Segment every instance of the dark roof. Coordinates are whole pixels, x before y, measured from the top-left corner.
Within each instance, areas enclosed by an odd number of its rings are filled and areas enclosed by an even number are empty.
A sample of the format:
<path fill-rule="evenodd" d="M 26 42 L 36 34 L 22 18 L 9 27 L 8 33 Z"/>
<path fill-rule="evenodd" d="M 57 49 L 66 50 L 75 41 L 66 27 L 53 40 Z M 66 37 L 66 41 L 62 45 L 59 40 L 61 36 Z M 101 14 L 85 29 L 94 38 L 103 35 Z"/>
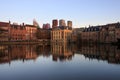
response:
<path fill-rule="evenodd" d="M 100 30 L 99 26 L 92 26 L 88 28 L 86 28 L 82 31 L 84 32 L 88 32 L 95 31 L 99 31 Z"/>
<path fill-rule="evenodd" d="M 120 24 L 119 22 L 117 23 L 106 24 L 112 26 Z"/>
<path fill-rule="evenodd" d="M 24 26 L 31 27 L 36 27 L 36 28 L 38 27 L 33 25 L 27 24 Z"/>
<path fill-rule="evenodd" d="M 11 24 L 11 26 L 21 26 L 16 24 L 15 24 Z"/>

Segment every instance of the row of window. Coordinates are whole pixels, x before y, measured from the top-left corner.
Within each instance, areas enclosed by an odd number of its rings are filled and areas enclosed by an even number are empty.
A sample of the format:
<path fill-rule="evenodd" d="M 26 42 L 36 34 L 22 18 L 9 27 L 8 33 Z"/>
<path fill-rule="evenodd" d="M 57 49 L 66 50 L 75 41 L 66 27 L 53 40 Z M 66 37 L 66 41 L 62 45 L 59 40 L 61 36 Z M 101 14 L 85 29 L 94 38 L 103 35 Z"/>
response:
<path fill-rule="evenodd" d="M 12 34 L 12 36 L 26 36 L 23 34 Z"/>
<path fill-rule="evenodd" d="M 26 40 L 23 38 L 13 38 L 10 40 Z"/>
<path fill-rule="evenodd" d="M 69 35 L 71 33 L 67 32 L 51 32 L 51 35 Z"/>

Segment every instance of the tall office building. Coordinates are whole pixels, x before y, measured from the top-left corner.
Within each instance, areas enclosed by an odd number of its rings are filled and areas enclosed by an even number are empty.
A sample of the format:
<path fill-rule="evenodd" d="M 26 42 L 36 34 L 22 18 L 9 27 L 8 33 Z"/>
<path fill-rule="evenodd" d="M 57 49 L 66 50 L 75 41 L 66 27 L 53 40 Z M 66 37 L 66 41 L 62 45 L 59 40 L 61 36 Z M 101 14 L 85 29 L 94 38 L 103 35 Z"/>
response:
<path fill-rule="evenodd" d="M 39 28 L 40 28 L 38 23 L 35 19 L 33 21 L 33 25 L 38 27 Z"/>
<path fill-rule="evenodd" d="M 46 24 L 43 24 L 42 28 L 45 29 Z"/>
<path fill-rule="evenodd" d="M 60 21 L 59 19 L 59 26 L 64 26 L 65 28 L 66 25 L 65 20 L 61 19 Z"/>
<path fill-rule="evenodd" d="M 72 21 L 67 21 L 67 23 L 68 29 L 72 29 Z"/>
<path fill-rule="evenodd" d="M 68 27 L 72 27 L 72 21 L 67 21 L 67 25 Z"/>
<path fill-rule="evenodd" d="M 52 28 L 56 28 L 58 25 L 58 20 L 56 19 L 52 21 Z"/>
<path fill-rule="evenodd" d="M 43 24 L 43 29 L 50 29 L 50 24 L 48 22 L 47 24 Z"/>

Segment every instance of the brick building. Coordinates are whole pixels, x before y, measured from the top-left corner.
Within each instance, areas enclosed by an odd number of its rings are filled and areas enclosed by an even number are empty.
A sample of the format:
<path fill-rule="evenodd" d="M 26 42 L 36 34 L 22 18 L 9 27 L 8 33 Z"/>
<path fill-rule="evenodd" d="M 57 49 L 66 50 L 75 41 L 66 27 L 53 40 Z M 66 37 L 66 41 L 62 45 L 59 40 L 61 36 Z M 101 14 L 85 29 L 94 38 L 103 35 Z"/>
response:
<path fill-rule="evenodd" d="M 9 39 L 9 34 L 10 22 L 0 22 L 0 41 L 8 41 Z"/>
<path fill-rule="evenodd" d="M 51 39 L 51 35 L 50 37 L 51 30 L 49 29 L 38 29 L 37 32 L 37 39 L 46 39 L 50 40 Z"/>
<path fill-rule="evenodd" d="M 81 34 L 81 38 L 83 42 L 95 42 L 106 43 L 110 43 L 117 42 L 117 39 L 120 39 L 120 23 L 112 23 L 110 24 L 98 26 L 95 26 L 87 28 L 85 28 L 83 32 Z"/>
<path fill-rule="evenodd" d="M 37 39 L 36 35 L 37 31 L 37 26 L 31 25 L 26 24 L 25 26 L 27 33 L 26 31 L 26 36 L 27 40 L 36 40 Z"/>
<path fill-rule="evenodd" d="M 115 30 L 115 34 L 116 40 L 119 39 L 120 39 L 120 23 L 117 23 L 116 26 Z"/>
<path fill-rule="evenodd" d="M 81 34 L 82 43 L 83 42 L 89 42 L 87 41 L 92 42 L 98 42 L 99 38 L 99 27 L 97 26 L 98 27 L 93 27 L 85 28 Z"/>
<path fill-rule="evenodd" d="M 50 29 L 50 24 L 48 23 L 44 24 L 43 25 L 43 29 Z"/>
<path fill-rule="evenodd" d="M 26 29 L 23 23 L 23 25 L 12 24 L 10 28 L 10 32 L 9 30 L 10 36 L 10 41 L 24 41 L 28 39 L 25 37 L 27 37 L 26 34 Z"/>
<path fill-rule="evenodd" d="M 102 26 L 101 25 L 100 36 L 100 42 L 104 43 L 103 42 L 109 43 L 116 42 L 117 42 L 117 38 L 120 38 L 120 24 L 118 23 L 111 23 L 113 24 L 109 24 Z"/>

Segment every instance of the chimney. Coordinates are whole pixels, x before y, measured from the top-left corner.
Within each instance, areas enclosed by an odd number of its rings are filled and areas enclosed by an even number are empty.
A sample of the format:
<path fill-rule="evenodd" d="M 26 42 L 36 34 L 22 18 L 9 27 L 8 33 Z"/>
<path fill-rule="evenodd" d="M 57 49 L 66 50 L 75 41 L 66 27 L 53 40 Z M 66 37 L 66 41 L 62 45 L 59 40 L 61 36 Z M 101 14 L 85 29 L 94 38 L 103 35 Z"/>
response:
<path fill-rule="evenodd" d="M 23 25 L 24 27 L 24 22 Z"/>
<path fill-rule="evenodd" d="M 9 19 L 9 24 L 11 24 L 11 21 Z"/>

